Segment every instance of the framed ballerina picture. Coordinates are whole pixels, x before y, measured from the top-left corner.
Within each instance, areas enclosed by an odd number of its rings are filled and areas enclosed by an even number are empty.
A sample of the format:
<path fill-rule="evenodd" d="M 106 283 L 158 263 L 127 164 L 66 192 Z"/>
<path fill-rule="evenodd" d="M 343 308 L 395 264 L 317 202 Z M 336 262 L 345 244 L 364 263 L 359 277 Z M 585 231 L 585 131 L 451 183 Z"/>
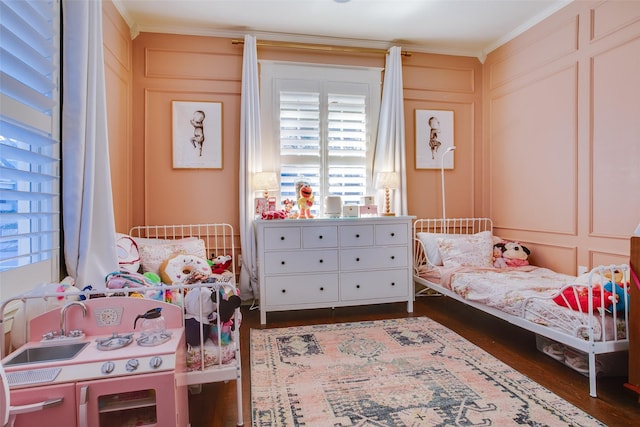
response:
<path fill-rule="evenodd" d="M 454 112 L 442 110 L 421 110 L 415 109 L 415 147 L 416 169 L 440 169 L 442 165 L 445 169 L 454 169 L 454 155 L 444 157 L 444 166 L 441 163 L 443 159 L 443 155 L 448 148 L 454 146 Z"/>
<path fill-rule="evenodd" d="M 198 102 L 172 101 L 173 168 L 222 169 L 222 102 Z"/>

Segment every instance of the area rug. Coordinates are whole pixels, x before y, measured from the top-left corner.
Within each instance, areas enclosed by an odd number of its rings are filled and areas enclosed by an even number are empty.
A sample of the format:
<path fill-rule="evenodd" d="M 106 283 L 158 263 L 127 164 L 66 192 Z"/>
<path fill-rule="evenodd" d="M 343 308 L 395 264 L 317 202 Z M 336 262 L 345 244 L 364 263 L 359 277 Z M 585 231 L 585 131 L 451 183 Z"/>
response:
<path fill-rule="evenodd" d="M 425 317 L 259 330 L 251 329 L 251 374 L 252 426 L 260 427 L 316 426 L 320 427 L 373 426 L 379 427 L 406 426 L 604 426 L 599 421 L 508 366 L 447 328 Z"/>

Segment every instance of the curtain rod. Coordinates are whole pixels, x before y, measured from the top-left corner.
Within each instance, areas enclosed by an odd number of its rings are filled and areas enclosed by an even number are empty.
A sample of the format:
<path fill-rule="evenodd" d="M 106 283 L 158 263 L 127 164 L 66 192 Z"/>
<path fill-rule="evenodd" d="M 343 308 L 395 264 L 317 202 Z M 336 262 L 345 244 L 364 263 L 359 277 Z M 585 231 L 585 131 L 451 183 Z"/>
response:
<path fill-rule="evenodd" d="M 301 49 L 329 52 L 344 52 L 363 53 L 386 54 L 388 50 L 375 48 L 367 48 L 340 46 L 299 43 L 292 42 L 270 41 L 266 40 L 264 41 L 256 41 L 256 46 L 280 47 L 284 48 Z M 232 39 L 232 44 L 244 44 L 244 40 L 236 39 Z M 411 56 L 411 52 L 405 51 L 401 51 L 401 56 Z"/>

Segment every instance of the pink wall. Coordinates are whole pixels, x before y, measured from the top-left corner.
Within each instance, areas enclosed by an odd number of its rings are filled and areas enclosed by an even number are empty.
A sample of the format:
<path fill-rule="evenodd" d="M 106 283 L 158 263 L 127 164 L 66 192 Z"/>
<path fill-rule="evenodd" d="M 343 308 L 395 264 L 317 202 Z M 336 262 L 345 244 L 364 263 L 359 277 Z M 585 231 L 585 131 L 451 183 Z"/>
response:
<path fill-rule="evenodd" d="M 129 29 L 117 10 L 110 1 L 104 1 L 103 6 L 103 26 L 105 69 L 105 77 L 107 89 L 107 113 L 110 148 L 109 154 L 112 167 L 112 186 L 116 226 L 117 230 L 123 232 L 128 231 L 133 222 L 133 200 L 131 188 L 133 163 L 132 158 L 132 73 L 131 52 L 132 44 Z"/>
<path fill-rule="evenodd" d="M 438 109 L 455 111 L 455 169 L 447 172 L 447 216 L 492 216 L 499 235 L 523 240 L 534 251 L 533 262 L 572 274 L 579 266 L 628 260 L 630 235 L 640 219 L 640 204 L 638 200 L 640 147 L 637 115 L 640 99 L 639 64 L 640 2 L 576 2 L 490 54 L 483 65 L 475 58 L 416 53 L 403 59 L 409 213 L 421 217 L 438 217 L 442 214 L 439 170 L 415 169 L 415 109 Z M 105 44 L 114 56 L 105 60 L 112 76 L 108 80 L 110 103 L 110 136 L 117 228 L 125 233 L 131 225 L 176 223 L 229 222 L 239 233 L 238 183 L 240 98 L 242 47 L 224 38 L 142 33 L 134 40 L 125 41 L 127 27 L 112 18 L 113 4 L 105 4 Z M 171 160 L 171 104 L 173 100 L 223 102 L 223 168 L 219 170 L 173 170 Z M 326 53 L 259 47 L 258 58 L 384 67 L 383 55 Z"/>
<path fill-rule="evenodd" d="M 227 221 L 238 228 L 238 180 L 240 99 L 242 57 L 243 45 L 233 45 L 230 39 L 207 37 L 142 33 L 133 42 L 133 162 L 134 166 L 133 195 L 133 219 L 136 224 L 153 224 Z M 455 115 L 455 133 L 457 137 L 456 170 L 449 172 L 447 184 L 453 195 L 456 187 L 463 189 L 449 202 L 448 211 L 453 215 L 472 215 L 476 210 L 479 188 L 473 185 L 482 176 L 475 166 L 481 126 L 481 63 L 475 58 L 415 54 L 404 58 L 406 98 L 405 112 L 406 118 L 409 192 L 412 196 L 409 203 L 410 213 L 422 216 L 437 216 L 441 214 L 439 170 L 416 170 L 414 162 L 414 112 L 415 108 L 453 110 Z M 223 103 L 223 170 L 195 170 L 173 169 L 171 157 L 171 104 L 173 100 L 190 101 L 214 101 Z M 268 59 L 384 67 L 384 54 L 362 54 L 320 53 L 303 50 L 289 50 L 259 47 L 258 59 Z"/>
<path fill-rule="evenodd" d="M 580 1 L 571 4 L 521 36 L 491 53 L 484 64 L 484 183 L 483 199 L 499 235 L 521 239 L 534 251 L 534 262 L 567 272 L 575 272 L 578 265 L 590 266 L 602 263 L 628 262 L 630 236 L 640 220 L 640 119 L 640 2 L 620 2 Z"/>

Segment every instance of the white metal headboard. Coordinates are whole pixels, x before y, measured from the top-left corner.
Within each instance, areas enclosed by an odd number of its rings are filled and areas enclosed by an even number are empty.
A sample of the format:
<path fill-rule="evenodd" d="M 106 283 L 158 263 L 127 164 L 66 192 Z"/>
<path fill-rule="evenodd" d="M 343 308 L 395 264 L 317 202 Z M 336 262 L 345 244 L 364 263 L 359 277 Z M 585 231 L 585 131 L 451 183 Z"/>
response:
<path fill-rule="evenodd" d="M 449 218 L 445 219 L 440 218 L 436 219 L 417 219 L 414 223 L 414 235 L 419 232 L 423 232 L 441 234 L 473 234 L 485 231 L 493 231 L 492 221 L 488 218 Z"/>
<path fill-rule="evenodd" d="M 211 258 L 216 256 L 229 254 L 233 256 L 232 269 L 233 276 L 236 277 L 237 254 L 235 250 L 235 239 L 233 227 L 229 224 L 223 223 L 212 223 L 208 224 L 157 225 L 135 226 L 129 231 L 129 235 L 136 238 L 147 238 L 173 240 L 191 237 L 195 237 L 203 240 L 207 251 L 207 257 Z"/>

